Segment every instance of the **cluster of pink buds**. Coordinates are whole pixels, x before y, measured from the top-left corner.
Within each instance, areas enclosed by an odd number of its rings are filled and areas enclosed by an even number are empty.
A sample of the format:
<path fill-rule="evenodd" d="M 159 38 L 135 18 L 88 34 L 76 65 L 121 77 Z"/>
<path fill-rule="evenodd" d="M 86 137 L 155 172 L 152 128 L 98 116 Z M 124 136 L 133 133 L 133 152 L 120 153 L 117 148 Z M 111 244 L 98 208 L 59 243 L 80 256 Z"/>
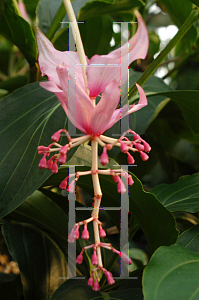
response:
<path fill-rule="evenodd" d="M 119 146 L 122 152 L 127 154 L 127 158 L 128 164 L 134 164 L 135 160 L 134 157 L 128 152 L 139 152 L 140 156 L 143 161 L 147 161 L 149 157 L 147 154 L 151 149 L 150 145 L 136 133 L 130 129 L 124 133 L 120 138 L 119 140 L 118 140 L 101 135 L 98 140 L 99 144 L 103 147 L 103 151 L 100 158 L 100 162 L 103 166 L 107 164 L 108 164 L 109 160 L 107 152 L 107 150 L 111 150 L 113 146 Z M 127 137 L 124 136 L 128 133 L 132 133 L 134 141 L 130 141 Z"/>
<path fill-rule="evenodd" d="M 103 267 L 100 248 L 102 247 L 111 251 L 119 255 L 121 259 L 127 264 L 131 264 L 132 262 L 128 255 L 113 248 L 111 244 L 107 243 L 102 243 L 100 239 L 106 237 L 106 233 L 102 227 L 102 223 L 99 221 L 98 216 L 102 194 L 98 177 L 100 174 L 112 176 L 113 181 L 117 184 L 117 189 L 118 193 L 122 194 L 126 192 L 126 187 L 122 180 L 122 176 L 125 180 L 127 185 L 131 186 L 134 182 L 131 175 L 122 169 L 98 169 L 98 144 L 104 148 L 100 158 L 100 162 L 104 167 L 109 161 L 107 151 L 112 149 L 113 145 L 120 147 L 121 151 L 127 154 L 127 159 L 129 164 L 133 164 L 135 160 L 134 159 L 130 152 L 139 152 L 142 160 L 145 161 L 149 158 L 147 154 L 151 149 L 150 145 L 132 130 L 126 131 L 119 139 L 115 139 L 102 135 L 97 136 L 87 135 L 72 139 L 65 129 L 61 129 L 53 134 L 51 138 L 52 142 L 48 147 L 42 146 L 38 146 L 38 154 L 43 155 L 42 159 L 40 161 L 39 166 L 41 169 L 45 168 L 49 169 L 54 173 L 58 173 L 58 167 L 57 163 L 64 164 L 67 158 L 67 153 L 70 149 L 88 141 L 91 140 L 92 151 L 96 154 L 92 157 L 92 165 L 91 170 L 81 172 L 79 171 L 66 177 L 60 184 L 60 189 L 67 189 L 69 193 L 73 193 L 75 190 L 75 183 L 79 178 L 80 176 L 91 175 L 93 180 L 94 194 L 93 211 L 91 216 L 89 219 L 76 223 L 73 227 L 71 232 L 68 237 L 68 242 L 71 243 L 80 238 L 79 226 L 84 226 L 80 237 L 84 240 L 89 240 L 89 232 L 87 226 L 88 222 L 93 222 L 94 233 L 95 237 L 95 244 L 84 247 L 76 259 L 76 264 L 81 264 L 83 261 L 83 255 L 84 251 L 90 248 L 93 248 L 93 253 L 91 257 L 91 264 L 96 267 L 92 271 L 91 275 L 88 281 L 88 285 L 92 286 L 94 291 L 99 291 L 99 284 L 100 272 L 103 272 L 106 277 L 108 284 L 113 284 L 114 280 L 111 273 Z M 58 143 L 62 132 L 68 137 L 68 143 L 63 146 Z M 133 141 L 129 140 L 125 135 L 130 132 L 133 136 Z M 50 157 L 47 162 L 47 158 L 54 152 L 58 152 Z M 70 177 L 75 177 L 70 181 L 70 185 L 68 182 Z"/>
<path fill-rule="evenodd" d="M 90 136 L 85 136 L 77 138 L 72 139 L 66 129 L 60 129 L 51 136 L 51 138 L 53 142 L 47 147 L 40 145 L 38 148 L 38 154 L 43 156 L 39 163 L 40 170 L 45 168 L 50 169 L 52 173 L 56 174 L 58 171 L 58 162 L 60 166 L 61 165 L 65 163 L 66 163 L 67 157 L 67 153 L 71 148 L 75 147 L 88 140 Z M 63 146 L 58 143 L 59 140 L 62 132 L 67 136 L 69 143 Z M 63 183 L 61 188 L 64 189 L 67 187 L 67 181 L 66 179 L 64 183 Z M 56 154 L 51 156 L 49 160 L 47 162 L 47 157 L 48 157 L 54 152 L 59 152 Z M 55 146 L 55 148 L 53 147 L 51 146 Z"/>

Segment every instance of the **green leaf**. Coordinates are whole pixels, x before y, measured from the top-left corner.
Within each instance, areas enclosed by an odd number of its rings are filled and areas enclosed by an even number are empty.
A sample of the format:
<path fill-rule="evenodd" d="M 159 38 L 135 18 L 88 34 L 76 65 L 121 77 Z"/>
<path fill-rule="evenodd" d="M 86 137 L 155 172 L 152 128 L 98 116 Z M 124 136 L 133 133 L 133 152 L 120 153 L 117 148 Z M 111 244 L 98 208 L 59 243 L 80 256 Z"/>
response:
<path fill-rule="evenodd" d="M 181 110 L 184 118 L 192 130 L 195 134 L 199 134 L 199 125 L 198 121 L 199 115 L 199 91 L 171 91 L 173 92 L 168 92 L 164 93 L 164 95 L 169 97 L 170 99 L 174 101 Z"/>
<path fill-rule="evenodd" d="M 42 144 L 48 146 L 51 142 L 50 137 L 57 130 L 66 126 L 66 115 L 55 95 L 41 88 L 38 83 L 33 83 L 17 90 L 0 101 L 0 108 L 1 112 L 0 116 L 1 128 L 0 134 L 1 142 L 4 146 L 0 154 L 0 217 L 4 216 L 13 210 L 18 206 L 29 196 L 50 176 L 51 172 L 47 170 L 40 170 L 38 164 L 41 157 L 37 153 L 37 147 Z M 72 148 L 68 155 L 68 160 L 76 150 Z"/>
<path fill-rule="evenodd" d="M 48 29 L 51 24 L 54 17 L 60 6 L 62 2 L 62 0 L 55 0 L 57 1 L 51 0 L 41 0 L 43 1 L 39 1 L 36 12 L 36 17 L 38 21 L 38 25 L 40 29 L 41 29 L 43 33 L 46 33 Z M 72 3 L 73 9 L 76 16 L 77 18 L 77 15 L 80 9 L 85 3 L 89 1 L 90 0 L 79 0 L 77 1 L 70 1 L 74 3 Z M 63 22 L 67 22 L 69 21 L 67 15 L 66 15 L 63 20 Z M 68 24 L 66 24 L 62 23 L 61 28 L 66 27 L 68 27 Z M 67 40 L 66 43 L 68 42 Z"/>
<path fill-rule="evenodd" d="M 174 300 L 186 300 L 188 299 L 193 300 L 197 300 L 199 297 L 199 287 L 198 283 L 199 273 L 199 254 L 183 247 L 179 245 L 171 245 L 173 246 L 159 248 L 154 254 L 150 260 L 144 271 L 143 278 L 143 291 L 145 300 Z"/>
<path fill-rule="evenodd" d="M 107 15 L 103 15 L 103 16 L 92 18 L 87 19 L 85 23 L 80 23 L 79 26 L 80 32 L 84 47 L 85 52 L 88 58 L 90 58 L 96 54 L 102 55 L 103 54 L 108 54 L 110 47 L 110 43 L 112 36 L 113 31 L 112 26 L 112 19 Z M 57 50 L 64 51 L 68 50 L 68 28 L 62 28 L 57 31 L 52 40 L 52 42 Z"/>
<path fill-rule="evenodd" d="M 112 25 L 112 20 L 109 15 L 103 15 L 99 17 L 94 17 L 87 19 L 85 23 L 84 24 L 80 24 L 79 29 L 80 27 L 80 32 L 84 46 L 85 52 L 88 58 L 92 58 L 91 57 L 96 54 L 100 55 L 104 54 L 108 54 L 110 47 L 110 43 L 112 36 L 113 32 Z"/>
<path fill-rule="evenodd" d="M 199 174 L 192 174 L 194 175 L 190 175 L 182 177 L 175 183 L 173 184 L 161 184 L 150 190 L 150 192 L 154 194 L 157 198 L 168 210 L 172 212 L 177 211 L 197 212 L 199 209 Z"/>
<path fill-rule="evenodd" d="M 180 27 L 191 12 L 192 8 L 192 4 L 187 0 L 181 0 L 180 2 L 177 0 L 160 0 L 166 7 L 171 17 L 177 26 Z"/>
<path fill-rule="evenodd" d="M 152 75 L 142 86 L 146 94 L 148 102 L 147 106 L 136 112 L 129 115 L 129 127 L 135 131 L 139 134 L 143 134 L 152 121 L 156 118 L 159 113 L 165 106 L 168 103 L 169 99 L 160 93 L 172 91 L 171 87 L 165 84 L 163 80 Z M 111 137 L 115 134 L 119 134 L 121 130 L 120 122 L 117 122 L 113 127 L 107 130 L 106 134 Z M 129 86 L 133 86 L 133 84 L 137 81 L 141 74 L 140 72 L 132 72 L 130 69 Z M 122 107 L 126 103 L 127 99 L 127 85 L 122 85 L 122 94 L 124 94 L 122 101 Z M 140 98 L 138 94 L 129 99 L 129 104 L 132 104 Z M 117 153 L 119 153 L 119 149 L 118 151 Z"/>
<path fill-rule="evenodd" d="M 189 249 L 193 251 L 199 252 L 199 224 L 198 224 L 183 232 L 178 238 L 178 239 L 176 243 Z"/>
<path fill-rule="evenodd" d="M 21 272 L 21 276 L 24 292 L 25 299 L 30 300 L 40 299 L 43 300 L 47 300 L 63 281 L 60 277 L 66 277 L 66 262 L 62 252 L 60 250 L 55 242 L 45 233 L 33 226 L 26 224 L 18 224 L 20 223 L 13 224 L 4 220 L 3 230 L 3 234 L 10 252 L 13 257 L 18 263 Z"/>
<path fill-rule="evenodd" d="M 29 24 L 29 23 L 24 20 L 17 12 L 12 0 L 5 0 L 4 8 L 4 12 L 2 17 L 0 20 L 0 33 L 10 40 L 11 42 L 17 46 L 24 55 L 27 60 L 31 66 L 34 66 L 37 58 L 37 50 L 35 36 L 32 29 Z"/>
<path fill-rule="evenodd" d="M 124 0 L 118 1 L 120 0 L 112 1 L 103 1 L 99 0 L 101 1 L 91 1 L 85 4 L 81 9 L 78 15 L 78 19 L 79 21 L 83 21 L 94 16 L 98 16 L 104 14 L 112 14 L 117 12 L 121 12 L 133 13 L 132 9 L 136 7 L 140 7 L 144 5 L 144 2 L 140 0 L 134 0 L 133 2 L 130 0 Z"/>
<path fill-rule="evenodd" d="M 93 291 L 91 287 L 88 286 L 86 280 L 82 278 L 77 280 L 73 279 L 68 280 L 61 285 L 54 293 L 50 299 L 51 300 L 63 300 L 67 299 L 74 300 L 78 299 L 78 298 L 82 300 L 92 300 L 96 299 L 100 300 L 107 299 L 116 299 L 125 300 L 127 299 L 142 300 L 143 298 L 141 289 L 137 288 L 130 288 L 122 290 L 120 290 L 108 293 L 98 291 L 100 292 Z"/>
<path fill-rule="evenodd" d="M 198 6 L 199 6 L 199 0 L 188 0 L 191 2 Z"/>
<path fill-rule="evenodd" d="M 180 0 L 182 1 L 174 0 L 160 0 L 166 8 L 166 12 L 168 12 L 171 18 L 178 27 L 180 28 L 183 24 L 190 14 L 192 10 L 192 3 L 191 3 L 187 0 Z M 180 45 L 181 51 L 179 53 L 184 54 L 186 49 L 188 49 L 195 43 L 197 36 L 197 32 L 196 27 L 192 26 L 185 35 L 180 42 L 177 47 L 178 49 Z"/>
<path fill-rule="evenodd" d="M 195 134 L 199 134 L 199 126 L 198 122 L 199 114 L 199 91 L 197 90 L 191 90 L 169 91 L 154 91 L 153 87 L 149 93 L 143 84 L 143 87 L 145 91 L 148 98 L 148 101 L 149 105 L 145 107 L 140 111 L 139 111 L 132 115 L 135 117 L 140 113 L 140 114 L 145 110 L 150 109 L 150 97 L 153 96 L 151 105 L 153 105 L 153 100 L 155 95 L 158 96 L 162 95 L 166 97 L 175 102 L 182 112 L 184 118 L 187 123 Z M 157 111 L 159 112 L 165 105 L 169 100 L 164 99 L 166 100 L 162 103 L 160 103 L 158 107 L 161 108 Z M 134 96 L 131 101 L 133 100 L 137 100 L 138 96 Z M 152 120 L 157 116 L 157 112 L 152 118 Z"/>
<path fill-rule="evenodd" d="M 67 217 L 68 209 L 65 213 L 56 202 L 60 202 L 62 201 L 64 205 L 68 207 L 68 202 L 67 198 L 57 194 L 50 192 L 50 193 L 55 195 L 56 200 L 52 201 L 49 197 L 45 196 L 41 191 L 35 191 L 32 195 L 25 200 L 22 204 L 6 217 L 6 219 L 15 220 L 31 224 L 42 230 L 46 231 L 46 232 L 54 235 L 58 238 L 64 239 L 67 243 L 68 223 L 68 215 Z M 49 194 L 47 190 L 48 196 Z"/>

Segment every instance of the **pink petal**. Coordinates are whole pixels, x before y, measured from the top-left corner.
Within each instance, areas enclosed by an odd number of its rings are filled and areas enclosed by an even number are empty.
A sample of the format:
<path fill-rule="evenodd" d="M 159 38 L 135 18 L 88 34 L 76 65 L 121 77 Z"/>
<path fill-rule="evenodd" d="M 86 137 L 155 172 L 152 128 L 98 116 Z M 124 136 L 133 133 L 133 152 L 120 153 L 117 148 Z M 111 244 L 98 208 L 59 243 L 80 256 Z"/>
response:
<path fill-rule="evenodd" d="M 92 131 L 90 127 L 90 116 L 92 115 L 94 108 L 92 104 L 90 99 L 84 90 L 78 83 L 74 83 L 74 79 L 73 77 L 69 75 L 69 79 L 68 76 L 68 71 L 66 67 L 62 66 L 58 66 L 57 68 L 57 72 L 59 77 L 60 83 L 64 93 L 65 97 L 65 98 L 60 99 L 63 95 L 62 94 L 60 98 L 59 92 L 57 95 L 63 107 L 64 107 L 65 104 L 67 110 L 67 114 L 70 120 L 73 124 L 75 126 L 83 132 L 86 133 L 92 133 Z M 68 85 L 67 87 L 68 79 L 71 83 L 71 85 L 75 84 L 76 89 L 71 89 L 70 92 L 70 104 L 69 106 L 68 99 Z"/>
<path fill-rule="evenodd" d="M 148 43 L 149 45 L 147 29 L 144 22 L 139 12 L 137 11 L 135 12 L 138 22 L 138 28 L 136 34 L 125 44 L 120 48 L 113 51 L 107 55 L 94 55 L 90 60 L 88 68 L 87 66 L 88 87 L 90 91 L 90 97 L 96 97 L 99 93 L 103 91 L 110 82 L 115 79 L 119 85 L 123 84 L 127 80 L 128 70 L 128 65 L 133 61 L 139 59 L 144 59 L 148 51 Z M 123 77 L 121 78 L 121 70 L 120 66 L 121 56 L 122 52 L 122 62 L 127 73 L 122 74 Z M 114 64 L 114 66 L 110 66 L 109 64 Z"/>
<path fill-rule="evenodd" d="M 54 81 L 47 81 L 43 82 L 40 82 L 40 86 L 48 91 L 55 93 L 55 94 L 57 97 L 63 108 L 67 115 L 68 115 L 67 100 L 67 99 L 63 91 L 59 88 L 58 87 Z"/>
<path fill-rule="evenodd" d="M 71 51 L 66 51 L 62 52 L 55 49 L 53 45 L 46 37 L 37 26 L 36 29 L 36 34 L 38 50 L 39 54 L 38 61 L 39 63 L 42 76 L 47 75 L 49 80 L 53 80 L 58 86 L 60 85 L 58 76 L 56 70 L 56 66 L 61 65 L 66 66 L 71 73 L 75 73 L 77 76 L 77 80 L 80 85 L 84 86 L 82 71 L 80 64 L 79 58 L 77 52 Z"/>
<path fill-rule="evenodd" d="M 55 93 L 58 92 L 56 93 L 62 92 L 63 94 L 63 91 L 58 87 L 54 81 L 43 81 L 45 82 L 40 82 L 39 86 L 40 84 L 40 86 L 48 91 Z"/>
<path fill-rule="evenodd" d="M 148 104 L 146 96 L 144 90 L 137 84 L 136 84 L 140 97 L 138 104 L 134 104 L 129 106 L 129 111 L 127 105 L 125 105 L 120 109 L 115 110 L 112 116 L 110 121 L 106 127 L 105 130 L 106 130 L 114 125 L 112 124 L 114 124 L 125 116 L 134 112 L 142 108 Z"/>
<path fill-rule="evenodd" d="M 120 91 L 118 87 L 117 82 L 114 80 L 108 85 L 102 94 L 102 96 L 100 100 L 94 110 L 93 114 L 91 118 L 91 126 L 93 134 L 96 135 L 103 133 L 109 122 L 111 117 L 113 114 L 118 104 L 120 97 Z"/>
<path fill-rule="evenodd" d="M 24 19 L 25 20 L 30 23 L 30 20 L 26 10 L 25 4 L 23 2 L 19 2 L 18 5 L 19 8 L 22 16 Z"/>

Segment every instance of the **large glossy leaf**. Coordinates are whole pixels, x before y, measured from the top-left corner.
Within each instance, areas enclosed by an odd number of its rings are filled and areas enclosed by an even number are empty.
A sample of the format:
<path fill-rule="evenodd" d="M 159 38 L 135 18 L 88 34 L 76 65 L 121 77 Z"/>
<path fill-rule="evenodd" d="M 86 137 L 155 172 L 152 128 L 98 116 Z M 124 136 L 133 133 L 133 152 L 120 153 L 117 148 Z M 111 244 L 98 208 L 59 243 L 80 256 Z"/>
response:
<path fill-rule="evenodd" d="M 102 16 L 93 18 L 90 18 L 83 23 L 80 23 L 79 26 L 81 37 L 84 45 L 84 49 L 87 56 L 89 58 L 96 54 L 102 55 L 103 54 L 108 54 L 110 47 L 110 43 L 112 36 L 113 31 L 112 26 L 112 19 L 107 14 Z M 52 42 L 57 50 L 64 51 L 68 50 L 68 28 L 62 28 L 58 30 L 52 40 Z"/>
<path fill-rule="evenodd" d="M 60 277 L 66 277 L 66 261 L 63 254 L 56 244 L 47 234 L 33 226 L 26 224 L 22 224 L 16 223 L 14 224 L 4 221 L 3 230 L 3 234 L 10 252 L 13 257 L 18 263 L 21 272 L 21 276 L 24 292 L 25 299 L 30 300 L 40 299 L 43 300 L 47 300 L 63 281 Z"/>
<path fill-rule="evenodd" d="M 177 242 L 176 243 L 185 247 L 193 251 L 199 252 L 199 224 L 197 224 L 181 234 L 178 238 Z"/>
<path fill-rule="evenodd" d="M 152 189 L 150 192 L 154 194 L 157 198 L 166 208 L 172 212 L 177 211 L 197 212 L 199 209 L 199 174 L 192 174 L 194 175 L 185 176 L 180 178 L 176 183 L 172 184 L 162 184 Z"/>
<path fill-rule="evenodd" d="M 183 116 L 185 120 L 191 128 L 192 130 L 195 134 L 199 134 L 199 125 L 198 121 L 199 115 L 199 91 L 174 91 L 170 92 L 166 92 L 162 93 L 164 95 L 168 97 L 175 102 L 180 109 L 181 109 Z"/>
<path fill-rule="evenodd" d="M 29 64 L 33 66 L 35 64 L 37 56 L 37 52 L 36 43 L 35 37 L 33 31 L 28 22 L 25 21 L 18 13 L 16 5 L 14 4 L 12 0 L 5 0 L 4 7 L 4 12 L 2 17 L 0 20 L 0 33 L 3 35 L 16 45 L 21 51 L 22 52 L 29 63 Z"/>
<path fill-rule="evenodd" d="M 41 229 L 49 233 L 54 235 L 58 238 L 60 238 L 67 242 L 68 224 L 68 209 L 66 212 L 58 205 L 62 200 L 62 207 L 66 206 L 68 208 L 68 201 L 67 198 L 60 195 L 55 194 L 55 198 L 54 201 L 41 192 L 36 190 L 31 196 L 26 199 L 22 204 L 6 217 L 6 219 L 29 223 L 36 226 Z M 52 192 L 46 190 L 46 194 L 50 196 Z"/>
<path fill-rule="evenodd" d="M 124 300 L 128 299 L 141 300 L 143 299 L 141 289 L 137 288 L 131 288 L 118 291 L 117 290 L 113 292 L 108 293 L 102 292 L 97 292 L 92 290 L 92 287 L 89 287 L 84 279 L 74 280 L 76 279 L 70 279 L 62 284 L 55 292 L 50 299 L 51 300 L 60 300 L 69 299 L 74 300 L 78 299 L 85 300 L 99 299 L 97 300 L 112 299 Z"/>
<path fill-rule="evenodd" d="M 4 146 L 1 151 L 0 156 L 0 217 L 4 216 L 13 210 L 25 200 L 29 196 L 50 176 L 51 172 L 46 170 L 40 170 L 38 164 L 41 157 L 37 153 L 37 147 L 42 144 L 47 146 L 51 142 L 50 137 L 57 130 L 66 126 L 66 116 L 55 95 L 42 89 L 38 83 L 33 83 L 17 90 L 0 101 L 0 111 L 1 109 L 0 120 L 1 125 L 0 134 L 1 142 Z M 76 150 L 69 151 L 69 159 Z"/>
<path fill-rule="evenodd" d="M 193 300 L 197 300 L 199 297 L 199 285 L 198 281 L 199 275 L 199 254 L 183 247 L 179 245 L 173 245 L 169 247 L 162 247 L 156 251 L 149 262 L 144 271 L 143 278 L 143 291 L 145 300 L 174 300 L 186 300 L 188 299 Z"/>
<path fill-rule="evenodd" d="M 116 0 L 117 1 L 89 1 L 91 2 L 85 4 L 81 9 L 78 16 L 78 20 L 82 21 L 94 16 L 98 16 L 102 14 L 110 14 L 118 12 L 132 12 L 132 8 L 143 6 L 144 2 L 140 0 L 136 0 L 132 2 L 131 0 L 124 0 L 120 1 Z"/>

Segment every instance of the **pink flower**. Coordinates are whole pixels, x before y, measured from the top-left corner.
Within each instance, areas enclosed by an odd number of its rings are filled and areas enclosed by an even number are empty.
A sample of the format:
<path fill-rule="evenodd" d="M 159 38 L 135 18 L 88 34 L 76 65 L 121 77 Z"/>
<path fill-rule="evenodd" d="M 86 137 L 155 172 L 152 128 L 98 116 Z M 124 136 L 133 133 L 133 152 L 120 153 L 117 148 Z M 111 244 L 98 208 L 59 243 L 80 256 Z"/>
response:
<path fill-rule="evenodd" d="M 51 92 L 55 93 L 71 122 L 79 129 L 86 134 L 90 134 L 96 136 L 100 135 L 115 123 L 126 115 L 136 111 L 147 105 L 147 100 L 144 91 L 140 86 L 136 84 L 140 97 L 138 104 L 129 105 L 129 111 L 125 104 L 121 109 L 117 109 L 120 98 L 120 84 L 124 84 L 127 79 L 128 73 L 128 66 L 133 60 L 145 58 L 148 50 L 148 36 L 146 27 L 140 14 L 136 11 L 136 15 L 138 22 L 138 28 L 136 34 L 128 41 L 128 47 L 125 45 L 122 46 L 122 53 L 120 48 L 113 51 L 107 55 L 94 55 L 91 59 L 87 59 L 88 67 L 87 65 L 86 70 L 88 85 L 87 87 L 89 94 L 87 93 L 83 77 L 82 70 L 77 52 L 69 51 L 61 52 L 56 50 L 52 44 L 39 29 L 37 32 L 37 40 L 39 55 L 39 63 L 42 75 L 47 75 L 49 81 L 39 83 L 42 87 Z M 114 66 L 121 63 L 121 55 L 123 52 L 122 61 L 127 72 L 120 77 L 120 68 Z M 68 81 L 71 85 L 77 87 L 74 89 L 70 88 L 70 105 L 68 105 Z M 101 99 L 95 107 L 92 102 L 102 91 Z M 124 51 L 127 47 L 129 51 Z M 59 135 L 59 131 L 55 138 Z"/>
<path fill-rule="evenodd" d="M 30 20 L 26 10 L 25 4 L 21 1 L 19 1 L 18 6 L 22 16 L 26 21 L 30 23 Z"/>

